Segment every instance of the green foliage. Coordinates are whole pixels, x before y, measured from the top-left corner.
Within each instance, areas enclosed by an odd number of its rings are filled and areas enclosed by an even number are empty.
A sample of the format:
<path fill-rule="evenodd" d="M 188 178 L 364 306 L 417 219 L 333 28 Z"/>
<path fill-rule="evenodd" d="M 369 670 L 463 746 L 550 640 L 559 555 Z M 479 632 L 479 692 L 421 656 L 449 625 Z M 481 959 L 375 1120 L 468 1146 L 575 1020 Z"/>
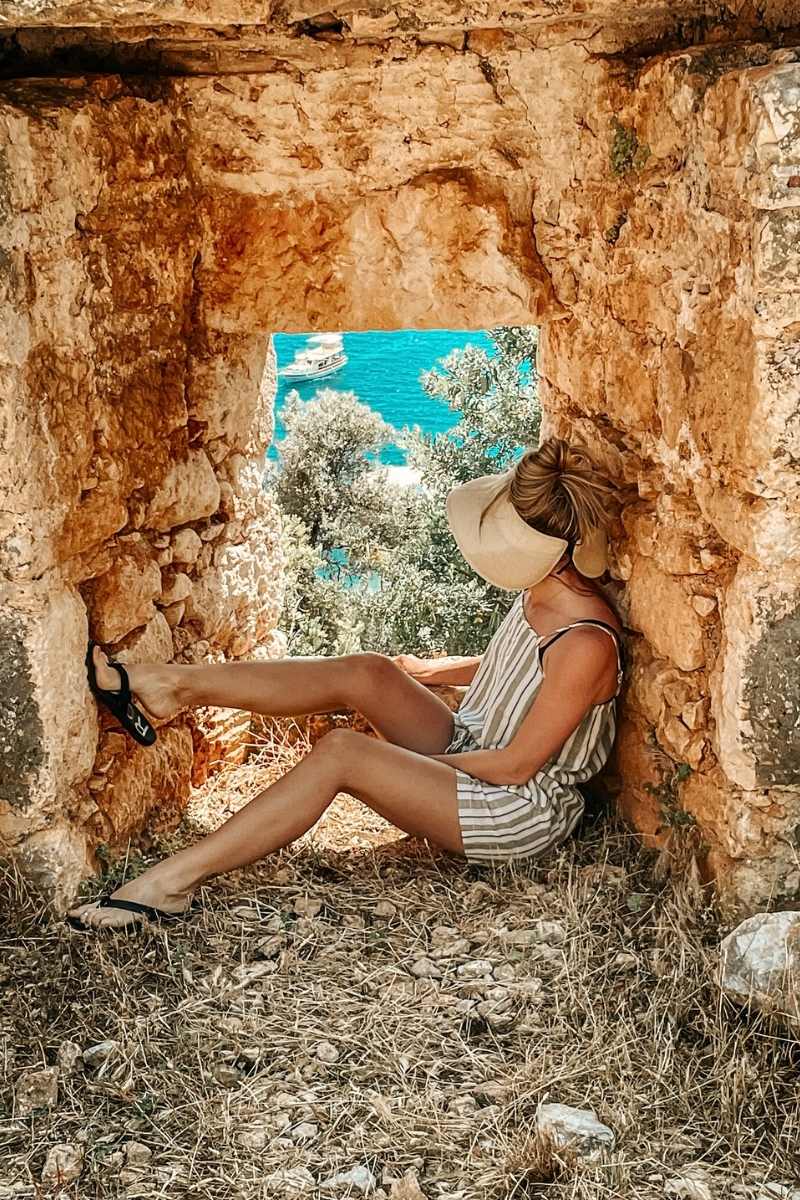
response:
<path fill-rule="evenodd" d="M 426 393 L 447 403 L 459 420 L 447 434 L 427 435 L 416 428 L 402 436 L 350 393 L 320 392 L 309 402 L 292 395 L 282 413 L 287 436 L 280 446 L 281 467 L 270 476 L 283 512 L 287 586 L 281 622 L 293 654 L 336 654 L 356 651 L 480 653 L 507 610 L 510 595 L 483 582 L 462 559 L 446 523 L 445 498 L 451 487 L 482 474 L 501 471 L 516 461 L 522 446 L 538 444 L 540 419 L 535 366 L 537 330 L 525 327 L 493 329 L 494 355 L 470 346 L 454 352 L 421 379 Z M 372 457 L 389 440 L 405 444 L 409 466 L 420 472 L 420 488 L 398 486 Z"/>
<path fill-rule="evenodd" d="M 684 826 L 692 826 L 696 824 L 693 814 L 680 807 L 679 798 L 680 784 L 686 780 L 692 773 L 691 767 L 686 763 L 681 762 L 676 764 L 671 774 L 665 775 L 658 785 L 646 784 L 645 789 L 659 801 L 660 809 L 664 823 L 673 827 Z"/>
<path fill-rule="evenodd" d="M 623 125 L 615 116 L 611 121 L 612 129 L 612 137 L 610 151 L 610 165 L 613 174 L 618 177 L 623 177 L 634 171 L 640 171 L 650 154 L 649 146 L 639 142 L 635 129 Z"/>

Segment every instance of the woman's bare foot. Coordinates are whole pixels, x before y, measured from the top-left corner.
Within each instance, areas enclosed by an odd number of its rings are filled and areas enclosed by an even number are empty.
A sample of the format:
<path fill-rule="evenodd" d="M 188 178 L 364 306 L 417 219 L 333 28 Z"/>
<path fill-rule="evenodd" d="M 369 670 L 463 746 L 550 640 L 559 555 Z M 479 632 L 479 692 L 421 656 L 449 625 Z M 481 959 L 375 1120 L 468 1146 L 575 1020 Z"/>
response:
<path fill-rule="evenodd" d="M 176 880 L 170 878 L 165 860 L 112 893 L 112 899 L 133 901 L 156 908 L 163 912 L 179 915 L 189 906 L 193 892 L 189 889 L 182 889 Z M 85 925 L 96 927 L 122 928 L 143 920 L 141 916 L 126 910 L 109 907 L 99 907 L 96 901 L 70 910 L 70 917 L 75 918 Z"/>
<path fill-rule="evenodd" d="M 128 674 L 131 690 L 141 702 L 142 706 L 154 717 L 160 720 L 170 719 L 185 705 L 179 692 L 176 673 L 179 668 L 163 664 L 124 664 Z M 98 645 L 93 648 L 93 659 L 98 687 L 115 692 L 120 690 L 120 677 L 118 672 L 108 665 L 108 657 Z"/>

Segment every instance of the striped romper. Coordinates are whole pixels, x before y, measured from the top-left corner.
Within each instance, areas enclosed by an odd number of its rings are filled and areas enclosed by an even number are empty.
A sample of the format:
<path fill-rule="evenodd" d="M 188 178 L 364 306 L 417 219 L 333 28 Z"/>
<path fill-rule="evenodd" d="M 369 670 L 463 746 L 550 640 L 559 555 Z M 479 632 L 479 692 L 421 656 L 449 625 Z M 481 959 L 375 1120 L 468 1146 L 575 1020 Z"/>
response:
<path fill-rule="evenodd" d="M 492 639 L 454 717 L 454 732 L 445 753 L 502 748 L 510 743 L 531 705 L 544 677 L 540 653 L 560 636 L 578 625 L 589 624 L 604 629 L 614 638 L 618 659 L 617 691 L 611 699 L 592 706 L 559 751 L 525 783 L 501 786 L 477 779 L 457 768 L 457 794 L 460 823 L 466 858 L 476 861 L 500 861 L 541 855 L 570 835 L 583 813 L 584 800 L 577 786 L 600 770 L 609 756 L 616 730 L 615 708 L 624 669 L 618 632 L 604 622 L 590 619 L 576 621 L 541 637 L 529 624 L 524 608 L 524 592 L 519 593 Z"/>

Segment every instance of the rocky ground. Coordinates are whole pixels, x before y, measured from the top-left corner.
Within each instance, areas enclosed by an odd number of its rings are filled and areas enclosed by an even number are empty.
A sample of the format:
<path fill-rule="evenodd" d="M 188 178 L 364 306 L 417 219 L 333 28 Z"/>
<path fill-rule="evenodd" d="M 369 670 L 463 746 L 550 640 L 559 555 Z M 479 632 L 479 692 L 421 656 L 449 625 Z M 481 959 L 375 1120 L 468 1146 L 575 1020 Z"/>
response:
<path fill-rule="evenodd" d="M 477 1198 L 787 1200 L 800 1175 L 796 1045 L 761 1018 L 744 1015 L 720 997 L 715 984 L 720 928 L 698 887 L 664 878 L 663 867 L 601 813 L 589 814 L 578 838 L 537 868 L 495 870 L 469 866 L 406 839 L 344 797 L 317 830 L 281 857 L 208 886 L 197 918 L 175 931 L 99 937 L 78 934 L 44 917 L 36 900 L 9 870 L 2 889 L 0 1197 L 168 1197 L 173 1200 L 372 1195 L 400 1200 L 472 1200 Z M 287 766 L 284 755 L 268 751 L 203 786 L 172 845 L 209 827 Z M 536 1113 L 542 1102 L 591 1109 L 614 1134 L 614 1146 L 590 1159 L 554 1149 L 536 1134 Z M 142 865 L 132 860 L 109 867 L 113 879 Z"/>

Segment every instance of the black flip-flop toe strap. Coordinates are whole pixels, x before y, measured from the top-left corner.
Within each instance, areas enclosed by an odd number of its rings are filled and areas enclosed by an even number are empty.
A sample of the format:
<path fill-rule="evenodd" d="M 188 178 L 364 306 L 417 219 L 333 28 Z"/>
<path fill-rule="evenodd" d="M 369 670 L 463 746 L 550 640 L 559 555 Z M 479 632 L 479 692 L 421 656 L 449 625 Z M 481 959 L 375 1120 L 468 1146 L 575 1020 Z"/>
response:
<path fill-rule="evenodd" d="M 124 665 L 116 660 L 108 660 L 108 666 L 114 668 L 120 675 L 120 690 L 112 693 L 115 697 L 119 697 L 122 703 L 126 705 L 130 702 L 131 692 L 128 674 Z"/>
<path fill-rule="evenodd" d="M 166 923 L 179 920 L 183 914 L 177 913 L 170 913 L 152 906 L 122 899 L 116 899 L 110 896 L 105 896 L 98 901 L 98 907 L 113 908 L 144 916 L 151 921 L 159 923 Z"/>

